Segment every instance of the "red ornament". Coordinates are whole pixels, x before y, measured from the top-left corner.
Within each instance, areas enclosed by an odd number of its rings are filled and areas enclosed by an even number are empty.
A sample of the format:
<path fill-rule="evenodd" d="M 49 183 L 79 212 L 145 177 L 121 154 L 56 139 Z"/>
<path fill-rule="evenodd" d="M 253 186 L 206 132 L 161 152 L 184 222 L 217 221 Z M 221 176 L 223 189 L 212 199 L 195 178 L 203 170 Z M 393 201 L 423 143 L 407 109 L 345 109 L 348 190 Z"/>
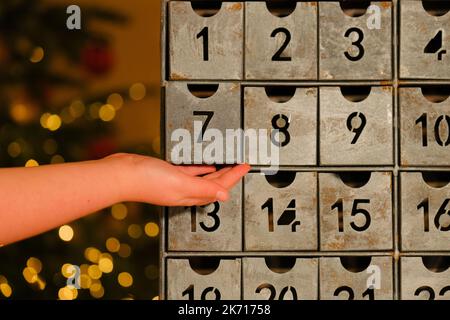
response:
<path fill-rule="evenodd" d="M 103 75 L 109 72 L 112 67 L 114 62 L 114 58 L 112 52 L 107 44 L 99 43 L 88 43 L 81 53 L 81 61 L 83 66 L 86 70 L 92 74 L 97 75 Z"/>

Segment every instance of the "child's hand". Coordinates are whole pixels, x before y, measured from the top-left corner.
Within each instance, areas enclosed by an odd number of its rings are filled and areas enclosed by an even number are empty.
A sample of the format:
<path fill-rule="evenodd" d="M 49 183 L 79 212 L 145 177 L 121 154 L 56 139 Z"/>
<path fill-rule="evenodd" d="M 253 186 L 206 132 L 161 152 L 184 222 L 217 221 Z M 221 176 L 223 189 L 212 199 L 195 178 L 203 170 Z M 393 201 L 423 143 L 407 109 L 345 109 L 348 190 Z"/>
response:
<path fill-rule="evenodd" d="M 119 165 L 117 169 L 121 177 L 119 180 L 124 185 L 122 190 L 126 190 L 124 201 L 134 201 L 151 203 L 156 205 L 173 206 L 185 206 L 202 205 L 218 201 L 226 201 L 229 197 L 229 190 L 250 170 L 250 166 L 246 164 L 237 165 L 232 167 L 227 167 L 217 171 L 214 166 L 176 166 L 159 159 L 143 156 L 127 154 L 118 154 L 105 158 L 105 161 L 112 161 Z"/>

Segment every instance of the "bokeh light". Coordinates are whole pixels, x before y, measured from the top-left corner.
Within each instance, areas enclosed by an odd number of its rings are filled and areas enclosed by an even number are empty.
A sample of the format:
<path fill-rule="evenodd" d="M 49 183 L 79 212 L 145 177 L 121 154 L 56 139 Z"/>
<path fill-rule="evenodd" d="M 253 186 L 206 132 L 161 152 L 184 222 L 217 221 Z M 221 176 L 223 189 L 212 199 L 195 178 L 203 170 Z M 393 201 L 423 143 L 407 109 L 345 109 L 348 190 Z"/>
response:
<path fill-rule="evenodd" d="M 30 159 L 25 163 L 25 167 L 35 167 L 39 166 L 39 164 L 36 160 L 32 159 Z"/>
<path fill-rule="evenodd" d="M 99 118 L 103 121 L 108 122 L 113 120 L 116 114 L 116 109 L 110 104 L 104 104 L 99 110 Z"/>
<path fill-rule="evenodd" d="M 44 49 L 41 47 L 38 47 L 34 48 L 30 57 L 30 61 L 33 63 L 38 63 L 42 61 L 45 55 Z"/>
<path fill-rule="evenodd" d="M 129 90 L 129 94 L 130 98 L 136 101 L 138 101 L 144 99 L 146 95 L 146 87 L 144 84 L 140 83 L 136 83 L 132 85 Z"/>
<path fill-rule="evenodd" d="M 152 237 L 157 237 L 159 233 L 159 228 L 158 224 L 157 224 L 153 222 L 150 222 L 145 225 L 145 232 L 147 236 Z"/>
<path fill-rule="evenodd" d="M 66 242 L 68 242 L 72 240 L 74 236 L 74 232 L 72 228 L 68 225 L 64 225 L 60 227 L 58 232 L 60 239 Z"/>
<path fill-rule="evenodd" d="M 122 220 L 126 218 L 127 216 L 128 211 L 126 205 L 122 203 L 120 203 L 112 206 L 111 211 L 111 215 L 117 220 Z"/>
<path fill-rule="evenodd" d="M 131 274 L 127 272 L 123 272 L 118 275 L 118 280 L 119 284 L 123 287 L 128 287 L 132 286 L 133 282 L 133 278 Z"/>

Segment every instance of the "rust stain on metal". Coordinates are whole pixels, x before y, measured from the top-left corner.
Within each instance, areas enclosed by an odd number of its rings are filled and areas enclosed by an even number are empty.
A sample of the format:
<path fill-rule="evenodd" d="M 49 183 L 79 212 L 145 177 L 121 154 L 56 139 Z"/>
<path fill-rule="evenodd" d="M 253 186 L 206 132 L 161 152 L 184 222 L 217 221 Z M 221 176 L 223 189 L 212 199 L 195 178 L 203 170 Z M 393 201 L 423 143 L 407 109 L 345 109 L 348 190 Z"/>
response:
<path fill-rule="evenodd" d="M 227 9 L 230 11 L 238 11 L 242 9 L 242 4 L 240 3 L 236 3 L 232 5 Z"/>
<path fill-rule="evenodd" d="M 174 72 L 172 72 L 171 75 L 171 79 L 174 80 L 189 80 L 187 79 L 189 78 L 184 75 Z"/>
<path fill-rule="evenodd" d="M 381 6 L 383 9 L 387 9 L 391 8 L 392 5 L 391 2 L 381 2 Z"/>

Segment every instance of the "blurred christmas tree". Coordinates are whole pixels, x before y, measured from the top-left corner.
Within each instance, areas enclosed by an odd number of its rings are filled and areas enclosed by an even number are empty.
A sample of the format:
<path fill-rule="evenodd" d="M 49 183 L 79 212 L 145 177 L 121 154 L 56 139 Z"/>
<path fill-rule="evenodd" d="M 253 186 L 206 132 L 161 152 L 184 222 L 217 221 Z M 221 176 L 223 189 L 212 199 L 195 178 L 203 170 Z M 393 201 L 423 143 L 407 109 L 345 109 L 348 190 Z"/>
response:
<path fill-rule="evenodd" d="M 89 27 L 97 21 L 124 25 L 128 19 L 119 13 L 102 8 L 92 7 L 82 7 L 82 29 L 71 31 L 66 28 L 67 5 L 45 5 L 39 0 L 1 0 L 0 5 L 0 166 L 4 167 L 66 162 L 99 158 L 117 151 L 137 152 L 151 155 L 151 146 L 119 150 L 114 141 L 111 122 L 128 97 L 132 99 L 142 99 L 146 89 L 141 83 L 127 89 L 115 88 L 106 92 L 93 92 L 90 88 L 90 82 L 107 74 L 115 66 L 110 36 L 96 31 Z M 95 215 L 35 238 L 0 249 L 0 298 L 40 299 L 109 298 L 115 299 L 129 297 L 149 299 L 157 295 L 158 261 L 158 250 L 157 237 L 159 232 L 156 208 L 137 204 L 118 204 L 102 213 Z M 80 266 L 82 291 L 66 287 L 66 279 L 72 274 L 70 264 Z"/>

